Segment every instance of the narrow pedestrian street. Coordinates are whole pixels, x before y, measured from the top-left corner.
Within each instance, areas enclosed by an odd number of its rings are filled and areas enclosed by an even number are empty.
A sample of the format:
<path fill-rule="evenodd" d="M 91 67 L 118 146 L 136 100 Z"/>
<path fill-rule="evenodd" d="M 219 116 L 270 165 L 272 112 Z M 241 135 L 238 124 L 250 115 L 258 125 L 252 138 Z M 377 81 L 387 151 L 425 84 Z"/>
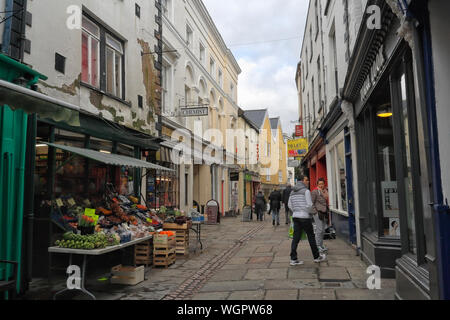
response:
<path fill-rule="evenodd" d="M 146 271 L 146 281 L 134 286 L 111 285 L 108 281 L 101 282 L 97 280 L 108 276 L 107 272 L 88 279 L 86 286 L 99 300 L 337 300 L 393 300 L 395 291 L 395 279 L 381 279 L 381 290 L 369 290 L 366 286 L 366 264 L 356 255 L 355 250 L 339 238 L 335 240 L 326 240 L 325 244 L 329 249 L 328 261 L 318 264 L 313 262 L 312 255 L 307 241 L 301 241 L 298 249 L 299 257 L 305 264 L 293 267 L 289 265 L 289 257 L 291 241 L 288 237 L 288 225 L 284 225 L 284 213 L 282 209 L 280 226 L 274 228 L 268 214 L 263 222 L 242 222 L 242 216 L 231 218 L 223 218 L 220 225 L 204 225 L 202 232 L 203 252 L 195 251 L 197 243 L 191 240 L 189 257 L 177 256 L 177 262 L 167 269 L 149 267 Z M 45 281 L 32 283 L 28 298 L 38 300 L 51 298 Z M 53 293 L 65 287 L 65 279 L 54 279 Z M 74 299 L 85 299 L 85 296 L 79 295 Z"/>

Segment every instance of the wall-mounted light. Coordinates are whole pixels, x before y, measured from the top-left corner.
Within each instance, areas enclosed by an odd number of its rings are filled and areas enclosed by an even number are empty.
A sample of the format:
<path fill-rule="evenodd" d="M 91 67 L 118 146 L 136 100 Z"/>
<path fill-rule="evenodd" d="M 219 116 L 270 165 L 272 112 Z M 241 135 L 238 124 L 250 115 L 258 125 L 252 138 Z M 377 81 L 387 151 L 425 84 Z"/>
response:
<path fill-rule="evenodd" d="M 389 118 L 393 116 L 392 108 L 391 107 L 391 103 L 387 103 L 385 104 L 380 106 L 380 110 L 377 113 L 377 117 L 382 118 Z"/>

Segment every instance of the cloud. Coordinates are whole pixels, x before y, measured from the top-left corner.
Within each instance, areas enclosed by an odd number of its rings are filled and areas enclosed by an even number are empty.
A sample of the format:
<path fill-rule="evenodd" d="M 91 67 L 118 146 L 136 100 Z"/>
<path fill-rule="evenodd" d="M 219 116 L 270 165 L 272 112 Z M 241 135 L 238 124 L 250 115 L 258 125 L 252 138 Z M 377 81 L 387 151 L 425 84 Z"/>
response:
<path fill-rule="evenodd" d="M 298 118 L 298 104 L 297 91 L 295 83 L 295 74 L 300 55 L 301 46 L 309 0 L 226 0 L 203 0 L 203 1 L 219 31 L 236 58 L 242 70 L 239 80 L 238 91 L 238 104 L 244 109 L 251 109 L 268 108 L 270 117 L 280 117 L 284 133 L 292 133 L 295 125 L 290 122 Z"/>

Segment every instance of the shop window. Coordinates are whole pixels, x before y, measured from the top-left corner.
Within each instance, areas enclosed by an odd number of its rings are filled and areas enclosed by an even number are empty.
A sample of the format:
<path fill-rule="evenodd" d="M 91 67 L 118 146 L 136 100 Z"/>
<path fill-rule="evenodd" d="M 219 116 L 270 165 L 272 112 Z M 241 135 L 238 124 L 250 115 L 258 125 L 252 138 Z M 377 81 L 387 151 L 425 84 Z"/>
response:
<path fill-rule="evenodd" d="M 161 149 L 149 157 L 148 161 L 174 170 L 174 172 L 163 172 L 159 170 L 150 170 L 147 174 L 147 203 L 150 208 L 158 209 L 162 206 L 171 209 L 179 207 L 179 179 L 178 166 L 177 166 L 171 162 L 171 150 L 167 148 L 161 147 Z"/>
<path fill-rule="evenodd" d="M 343 211 L 347 212 L 347 200 L 346 177 L 345 154 L 344 141 L 341 141 L 337 146 L 336 150 L 337 152 L 337 169 L 339 189 L 339 194 L 337 195 L 339 199 L 339 208 Z"/>

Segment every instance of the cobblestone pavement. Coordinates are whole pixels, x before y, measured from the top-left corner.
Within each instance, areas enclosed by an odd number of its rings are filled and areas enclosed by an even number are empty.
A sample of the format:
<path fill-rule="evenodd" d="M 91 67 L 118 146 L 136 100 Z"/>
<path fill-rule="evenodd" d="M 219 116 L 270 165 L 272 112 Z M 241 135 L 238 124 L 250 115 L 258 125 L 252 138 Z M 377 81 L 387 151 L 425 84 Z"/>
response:
<path fill-rule="evenodd" d="M 355 250 L 341 239 L 326 240 L 325 244 L 329 249 L 328 261 L 320 264 L 314 263 L 307 241 L 301 241 L 298 249 L 299 257 L 305 264 L 293 267 L 289 265 L 289 257 L 291 241 L 288 237 L 288 226 L 284 224 L 284 213 L 281 212 L 282 226 L 273 227 L 269 215 L 264 222 L 241 222 L 242 217 L 222 219 L 220 225 L 202 225 L 202 240 L 205 250 L 193 252 L 196 247 L 195 234 L 191 232 L 190 255 L 186 257 L 178 256 L 176 263 L 167 269 L 147 268 L 145 281 L 135 286 L 112 285 L 107 282 L 100 282 L 95 279 L 87 279 L 86 287 L 100 300 L 242 300 L 318 300 L 322 299 L 329 300 L 361 299 L 368 300 L 394 300 L 395 280 L 382 278 L 382 290 L 368 290 L 365 285 L 368 276 L 365 272 L 367 267 L 356 255 Z M 33 285 L 28 299 L 49 299 L 51 294 L 65 286 L 65 279 L 59 279 L 57 286 L 53 286 L 51 292 L 37 280 Z M 70 299 L 86 299 L 82 296 L 78 295 Z"/>

